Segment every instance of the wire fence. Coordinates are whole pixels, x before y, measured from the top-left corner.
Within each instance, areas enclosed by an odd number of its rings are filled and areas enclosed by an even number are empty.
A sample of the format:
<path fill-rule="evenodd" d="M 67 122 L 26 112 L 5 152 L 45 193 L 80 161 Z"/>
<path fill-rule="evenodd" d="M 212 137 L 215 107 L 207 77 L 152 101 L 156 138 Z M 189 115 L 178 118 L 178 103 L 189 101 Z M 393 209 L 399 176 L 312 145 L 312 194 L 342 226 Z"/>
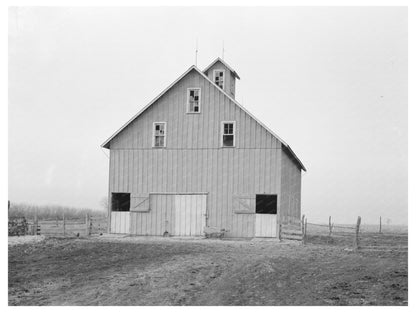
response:
<path fill-rule="evenodd" d="M 344 246 L 345 248 L 357 251 L 380 252 L 385 252 L 389 251 L 396 252 L 408 252 L 408 242 L 407 227 L 394 226 L 386 225 L 382 225 L 381 218 L 380 219 L 379 225 L 363 225 L 361 221 L 361 217 L 358 217 L 355 224 L 335 224 L 330 216 L 328 224 L 308 223 L 304 226 L 307 230 L 303 234 L 303 243 L 320 244 L 327 244 Z"/>

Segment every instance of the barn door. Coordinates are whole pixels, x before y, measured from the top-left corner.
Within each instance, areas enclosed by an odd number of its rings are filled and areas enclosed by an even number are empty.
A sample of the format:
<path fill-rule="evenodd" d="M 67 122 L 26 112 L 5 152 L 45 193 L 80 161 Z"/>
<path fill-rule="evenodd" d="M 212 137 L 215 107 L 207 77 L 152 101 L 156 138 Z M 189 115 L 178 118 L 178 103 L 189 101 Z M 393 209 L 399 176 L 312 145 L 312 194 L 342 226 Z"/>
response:
<path fill-rule="evenodd" d="M 111 233 L 128 234 L 130 233 L 130 212 L 118 211 L 112 211 L 111 214 Z"/>
<path fill-rule="evenodd" d="M 180 236 L 199 236 L 203 235 L 203 230 L 206 224 L 207 194 L 174 194 L 154 193 L 149 195 L 149 207 L 131 212 L 131 222 L 132 226 L 131 230 L 131 234 L 157 236 L 167 235 Z"/>
<path fill-rule="evenodd" d="M 111 220 L 110 229 L 111 233 L 130 234 L 130 204 L 131 198 L 130 193 L 120 193 L 116 192 L 111 194 L 111 214 L 110 218 Z"/>
<path fill-rule="evenodd" d="M 180 236 L 202 236 L 204 228 L 206 224 L 206 209 L 207 195 L 203 194 L 193 195 L 183 194 L 175 195 L 175 225 L 173 235 Z"/>
<path fill-rule="evenodd" d="M 277 237 L 277 195 L 270 195 L 262 194 L 260 195 L 256 195 L 256 204 L 255 227 L 255 237 Z"/>

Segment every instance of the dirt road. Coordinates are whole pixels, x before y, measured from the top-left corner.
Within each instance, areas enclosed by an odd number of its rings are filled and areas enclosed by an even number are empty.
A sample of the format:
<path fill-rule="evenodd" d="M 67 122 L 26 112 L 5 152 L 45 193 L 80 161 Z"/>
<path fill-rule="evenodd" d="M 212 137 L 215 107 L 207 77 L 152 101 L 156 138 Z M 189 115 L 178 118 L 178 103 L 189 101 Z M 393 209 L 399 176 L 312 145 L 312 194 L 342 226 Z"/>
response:
<path fill-rule="evenodd" d="M 190 240 L 167 238 L 122 238 L 115 236 L 104 236 L 87 239 L 47 239 L 29 244 L 9 245 L 9 305 L 407 305 L 407 253 L 396 254 L 387 252 L 379 253 L 352 253 L 335 246 L 284 244 L 273 241 L 242 241 Z"/>

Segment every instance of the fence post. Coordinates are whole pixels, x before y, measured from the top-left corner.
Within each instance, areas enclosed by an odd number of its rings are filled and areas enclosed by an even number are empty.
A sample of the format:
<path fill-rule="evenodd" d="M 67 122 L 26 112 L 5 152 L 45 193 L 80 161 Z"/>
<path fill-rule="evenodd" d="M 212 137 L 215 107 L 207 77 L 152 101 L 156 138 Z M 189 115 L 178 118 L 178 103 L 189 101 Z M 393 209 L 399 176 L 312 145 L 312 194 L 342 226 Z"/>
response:
<path fill-rule="evenodd" d="M 304 229 L 304 223 L 305 215 L 302 215 L 301 224 L 301 229 L 302 235 L 303 237 Z"/>
<path fill-rule="evenodd" d="M 303 244 L 306 244 L 307 238 L 307 218 L 304 219 L 303 235 L 302 240 Z"/>
<path fill-rule="evenodd" d="M 32 234 L 37 235 L 38 235 L 38 210 L 36 207 L 35 213 L 34 228 L 34 233 Z"/>
<path fill-rule="evenodd" d="M 281 222 L 279 222 L 278 237 L 279 241 L 282 241 L 282 226 Z"/>
<path fill-rule="evenodd" d="M 89 219 L 88 214 L 86 214 L 85 217 L 85 222 L 86 232 L 86 236 L 90 235 L 89 234 L 89 221 L 88 223 Z"/>
<path fill-rule="evenodd" d="M 86 220 L 85 224 L 86 228 L 86 235 L 89 236 L 91 235 L 92 224 L 92 220 L 90 216 L 88 215 L 90 214 L 86 214 Z"/>
<path fill-rule="evenodd" d="M 379 222 L 379 232 L 381 235 L 382 231 L 382 220 L 380 215 Z"/>
<path fill-rule="evenodd" d="M 359 216 L 358 215 L 357 222 L 355 232 L 354 242 L 353 246 L 355 251 L 357 251 L 359 248 L 359 233 L 361 221 L 361 217 Z"/>
<path fill-rule="evenodd" d="M 65 214 L 63 211 L 63 234 L 65 237 Z"/>
<path fill-rule="evenodd" d="M 331 236 L 332 232 L 331 220 L 331 216 L 329 216 L 329 236 Z"/>

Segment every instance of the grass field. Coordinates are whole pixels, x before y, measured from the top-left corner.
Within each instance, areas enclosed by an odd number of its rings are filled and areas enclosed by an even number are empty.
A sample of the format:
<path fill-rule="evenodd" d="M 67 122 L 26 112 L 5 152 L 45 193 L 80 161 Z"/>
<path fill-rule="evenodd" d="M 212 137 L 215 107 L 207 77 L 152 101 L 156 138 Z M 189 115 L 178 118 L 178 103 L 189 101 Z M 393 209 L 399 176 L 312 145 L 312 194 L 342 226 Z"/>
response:
<path fill-rule="evenodd" d="M 127 237 L 104 235 L 87 238 L 48 238 L 25 244 L 9 244 L 9 305 L 407 305 L 408 269 L 407 252 L 386 251 L 380 252 L 348 252 L 343 244 L 328 244 L 312 237 L 308 245 L 279 243 L 274 240 L 230 241 L 222 240 Z M 393 242 L 407 245 L 407 236 L 399 235 Z"/>

